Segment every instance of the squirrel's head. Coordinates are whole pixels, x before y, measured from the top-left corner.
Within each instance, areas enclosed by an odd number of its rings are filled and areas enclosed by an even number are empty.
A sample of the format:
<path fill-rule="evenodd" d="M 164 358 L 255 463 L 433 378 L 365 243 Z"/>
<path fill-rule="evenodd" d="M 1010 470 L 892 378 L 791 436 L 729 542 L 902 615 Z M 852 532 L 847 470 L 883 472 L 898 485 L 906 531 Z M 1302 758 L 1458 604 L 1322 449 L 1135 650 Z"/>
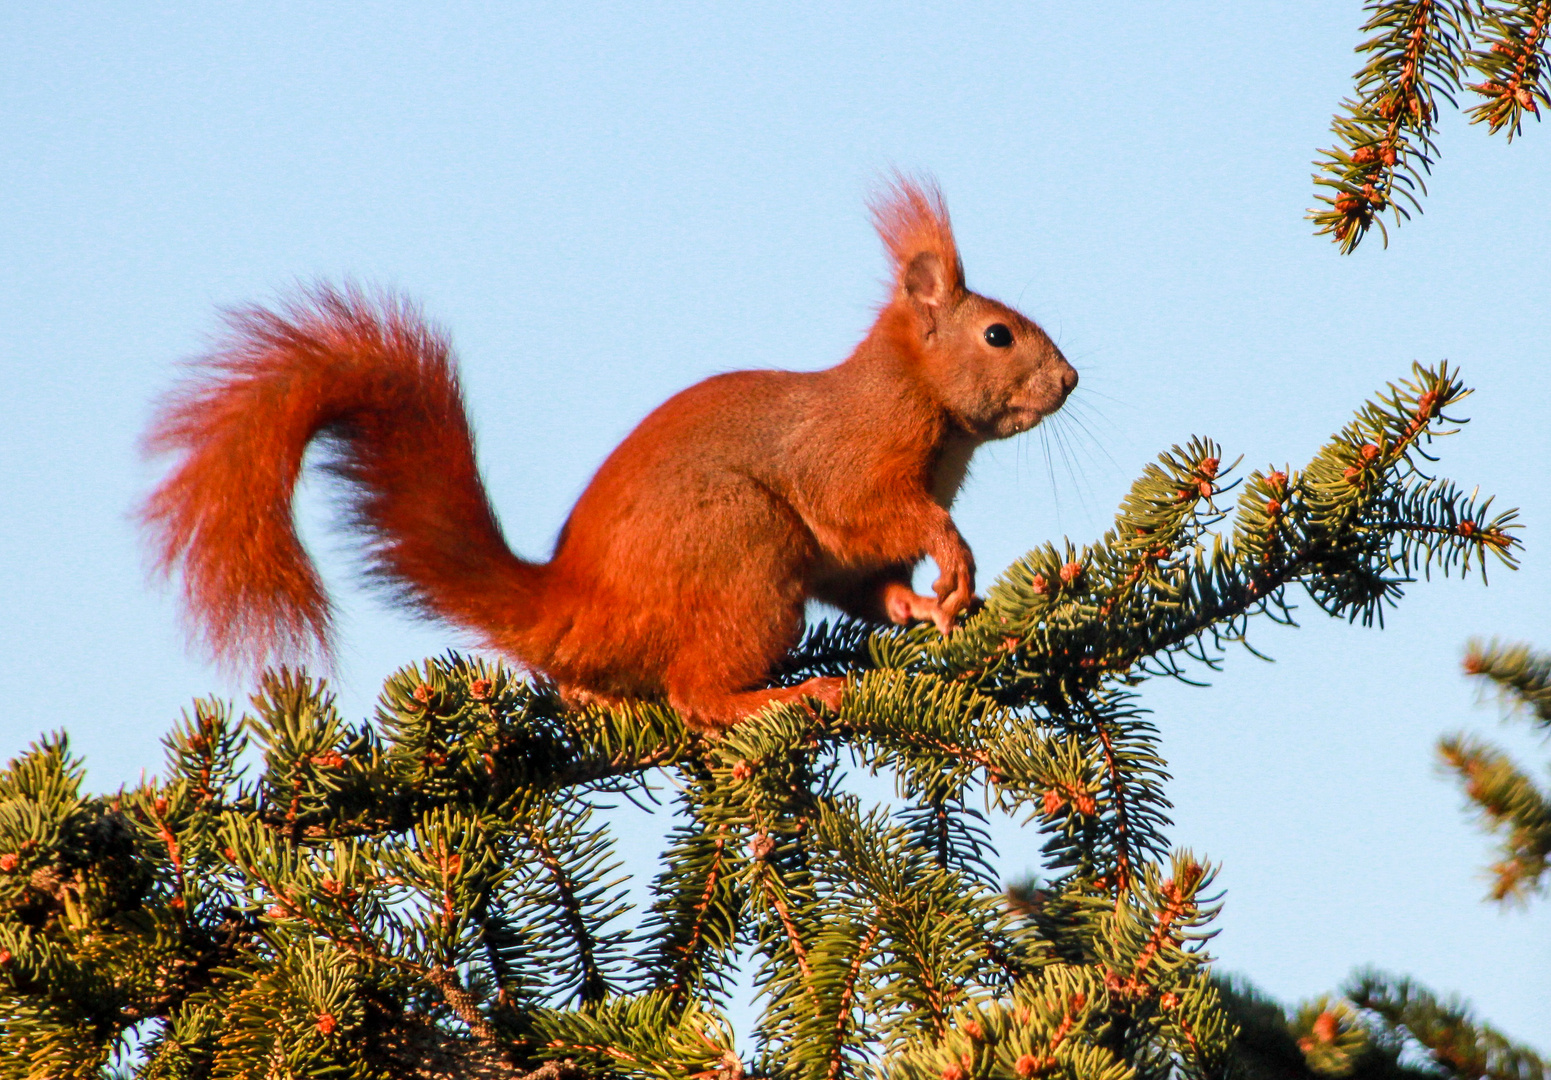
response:
<path fill-rule="evenodd" d="M 967 289 L 946 206 L 936 187 L 900 178 L 872 205 L 874 220 L 895 265 L 894 291 L 887 309 L 896 334 L 907 334 L 924 383 L 934 398 L 967 432 L 982 439 L 1000 439 L 1026 431 L 1060 408 L 1079 379 L 1076 372 L 1041 328 L 1016 310 Z"/>

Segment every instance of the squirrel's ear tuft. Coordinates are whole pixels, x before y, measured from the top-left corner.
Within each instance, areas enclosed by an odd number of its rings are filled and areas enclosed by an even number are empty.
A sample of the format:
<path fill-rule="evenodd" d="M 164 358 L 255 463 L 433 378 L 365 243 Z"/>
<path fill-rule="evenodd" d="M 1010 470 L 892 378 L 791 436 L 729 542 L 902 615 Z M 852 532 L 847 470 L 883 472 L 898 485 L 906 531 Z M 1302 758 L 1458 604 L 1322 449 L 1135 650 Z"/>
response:
<path fill-rule="evenodd" d="M 897 288 L 917 301 L 935 306 L 944 303 L 953 293 L 965 290 L 963 269 L 957 251 L 945 202 L 935 183 L 897 174 L 889 186 L 870 201 L 873 220 L 894 264 Z"/>

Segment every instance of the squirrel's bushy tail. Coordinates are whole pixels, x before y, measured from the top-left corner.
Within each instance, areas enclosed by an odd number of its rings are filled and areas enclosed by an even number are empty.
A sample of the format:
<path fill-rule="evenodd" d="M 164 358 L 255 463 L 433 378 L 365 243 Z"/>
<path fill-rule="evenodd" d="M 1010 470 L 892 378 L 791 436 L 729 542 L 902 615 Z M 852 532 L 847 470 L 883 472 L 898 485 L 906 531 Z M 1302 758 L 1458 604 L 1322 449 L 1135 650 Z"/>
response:
<path fill-rule="evenodd" d="M 245 668 L 330 650 L 331 610 L 324 588 L 295 531 L 290 504 L 306 450 L 313 438 L 326 439 L 334 453 L 327 467 L 345 481 L 352 527 L 367 540 L 370 574 L 420 611 L 509 643 L 516 623 L 531 621 L 544 568 L 519 560 L 507 546 L 478 475 L 473 442 L 448 341 L 402 301 L 318 286 L 275 311 L 254 307 L 228 314 L 229 334 L 197 364 L 197 376 L 167 401 L 146 440 L 151 452 L 182 451 L 184 457 L 139 512 L 153 537 L 157 569 L 169 575 L 180 571 L 190 626 L 220 661 Z"/>

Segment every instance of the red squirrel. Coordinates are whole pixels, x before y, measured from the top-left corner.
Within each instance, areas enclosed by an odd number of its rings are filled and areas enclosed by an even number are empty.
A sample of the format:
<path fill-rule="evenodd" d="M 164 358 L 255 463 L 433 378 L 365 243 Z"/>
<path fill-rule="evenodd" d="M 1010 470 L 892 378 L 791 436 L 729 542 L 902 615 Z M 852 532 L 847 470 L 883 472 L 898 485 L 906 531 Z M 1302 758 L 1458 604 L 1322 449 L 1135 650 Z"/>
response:
<path fill-rule="evenodd" d="M 332 444 L 331 470 L 345 482 L 352 528 L 366 544 L 371 574 L 411 608 L 469 631 L 484 645 L 552 681 L 571 704 L 662 697 L 697 731 L 719 732 L 773 702 L 816 701 L 839 710 L 845 679 L 815 677 L 793 687 L 762 687 L 776 662 L 799 641 L 810 597 L 870 621 L 930 620 L 946 635 L 974 595 L 974 558 L 948 512 L 976 446 L 1027 431 L 1062 406 L 1078 376 L 1040 326 L 1011 308 L 968 290 L 945 204 L 936 186 L 900 179 L 872 203 L 873 219 L 893 261 L 893 288 L 870 331 L 844 363 L 819 372 L 742 371 L 713 376 L 679 393 L 651 413 L 606 459 L 573 508 L 548 563 L 527 562 L 509 550 L 483 488 L 449 341 L 403 301 L 317 286 L 276 310 L 254 307 L 228 315 L 229 333 L 163 407 L 147 439 L 148 449 L 184 455 L 141 510 L 161 573 L 181 572 L 189 622 L 219 660 L 247 667 L 329 650 L 331 604 L 294 528 L 291 502 L 306 449 L 316 437 Z M 929 597 L 912 591 L 911 571 L 927 555 L 941 572 Z"/>

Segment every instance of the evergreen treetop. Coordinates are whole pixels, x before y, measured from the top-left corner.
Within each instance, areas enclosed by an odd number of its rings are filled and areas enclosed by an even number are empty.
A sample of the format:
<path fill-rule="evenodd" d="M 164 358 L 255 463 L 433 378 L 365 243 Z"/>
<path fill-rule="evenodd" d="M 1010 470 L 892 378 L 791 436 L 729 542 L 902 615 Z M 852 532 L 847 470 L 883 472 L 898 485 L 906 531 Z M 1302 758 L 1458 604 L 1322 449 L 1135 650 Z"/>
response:
<path fill-rule="evenodd" d="M 389 679 L 372 722 L 347 723 L 320 682 L 295 672 L 272 672 L 241 719 L 220 701 L 200 700 L 167 737 L 164 774 L 111 795 L 89 796 L 64 736 L 46 737 L 0 772 L 0 1077 L 396 1077 L 400 1076 L 1070 1078 L 1217 1077 L 1248 1060 L 1234 1042 L 1240 998 L 1208 977 L 1205 947 L 1219 902 L 1209 861 L 1169 845 L 1165 761 L 1137 688 L 1156 675 L 1190 678 L 1217 668 L 1258 617 L 1290 624 L 1296 587 L 1329 615 L 1376 624 L 1414 578 L 1515 562 L 1515 515 L 1430 474 L 1430 447 L 1467 391 L 1451 369 L 1418 367 L 1361 410 L 1302 470 L 1259 469 L 1237 479 L 1215 443 L 1197 438 L 1160 456 L 1131 488 L 1111 529 L 1093 545 L 1044 545 L 1009 567 L 958 632 L 821 624 L 785 662 L 780 681 L 844 672 L 851 680 L 839 715 L 775 707 L 715 740 L 694 734 L 660 702 L 578 712 L 503 666 L 451 653 Z M 599 810 L 628 801 L 670 803 L 674 822 L 646 910 L 634 923 L 624 908 L 615 842 Z M 1040 879 L 1005 891 L 983 823 L 992 812 L 1021 819 L 1043 839 Z M 753 967 L 761 1018 L 739 1042 L 724 1015 L 736 974 Z M 843 782 L 857 768 L 893 778 L 900 808 L 868 807 Z"/>

